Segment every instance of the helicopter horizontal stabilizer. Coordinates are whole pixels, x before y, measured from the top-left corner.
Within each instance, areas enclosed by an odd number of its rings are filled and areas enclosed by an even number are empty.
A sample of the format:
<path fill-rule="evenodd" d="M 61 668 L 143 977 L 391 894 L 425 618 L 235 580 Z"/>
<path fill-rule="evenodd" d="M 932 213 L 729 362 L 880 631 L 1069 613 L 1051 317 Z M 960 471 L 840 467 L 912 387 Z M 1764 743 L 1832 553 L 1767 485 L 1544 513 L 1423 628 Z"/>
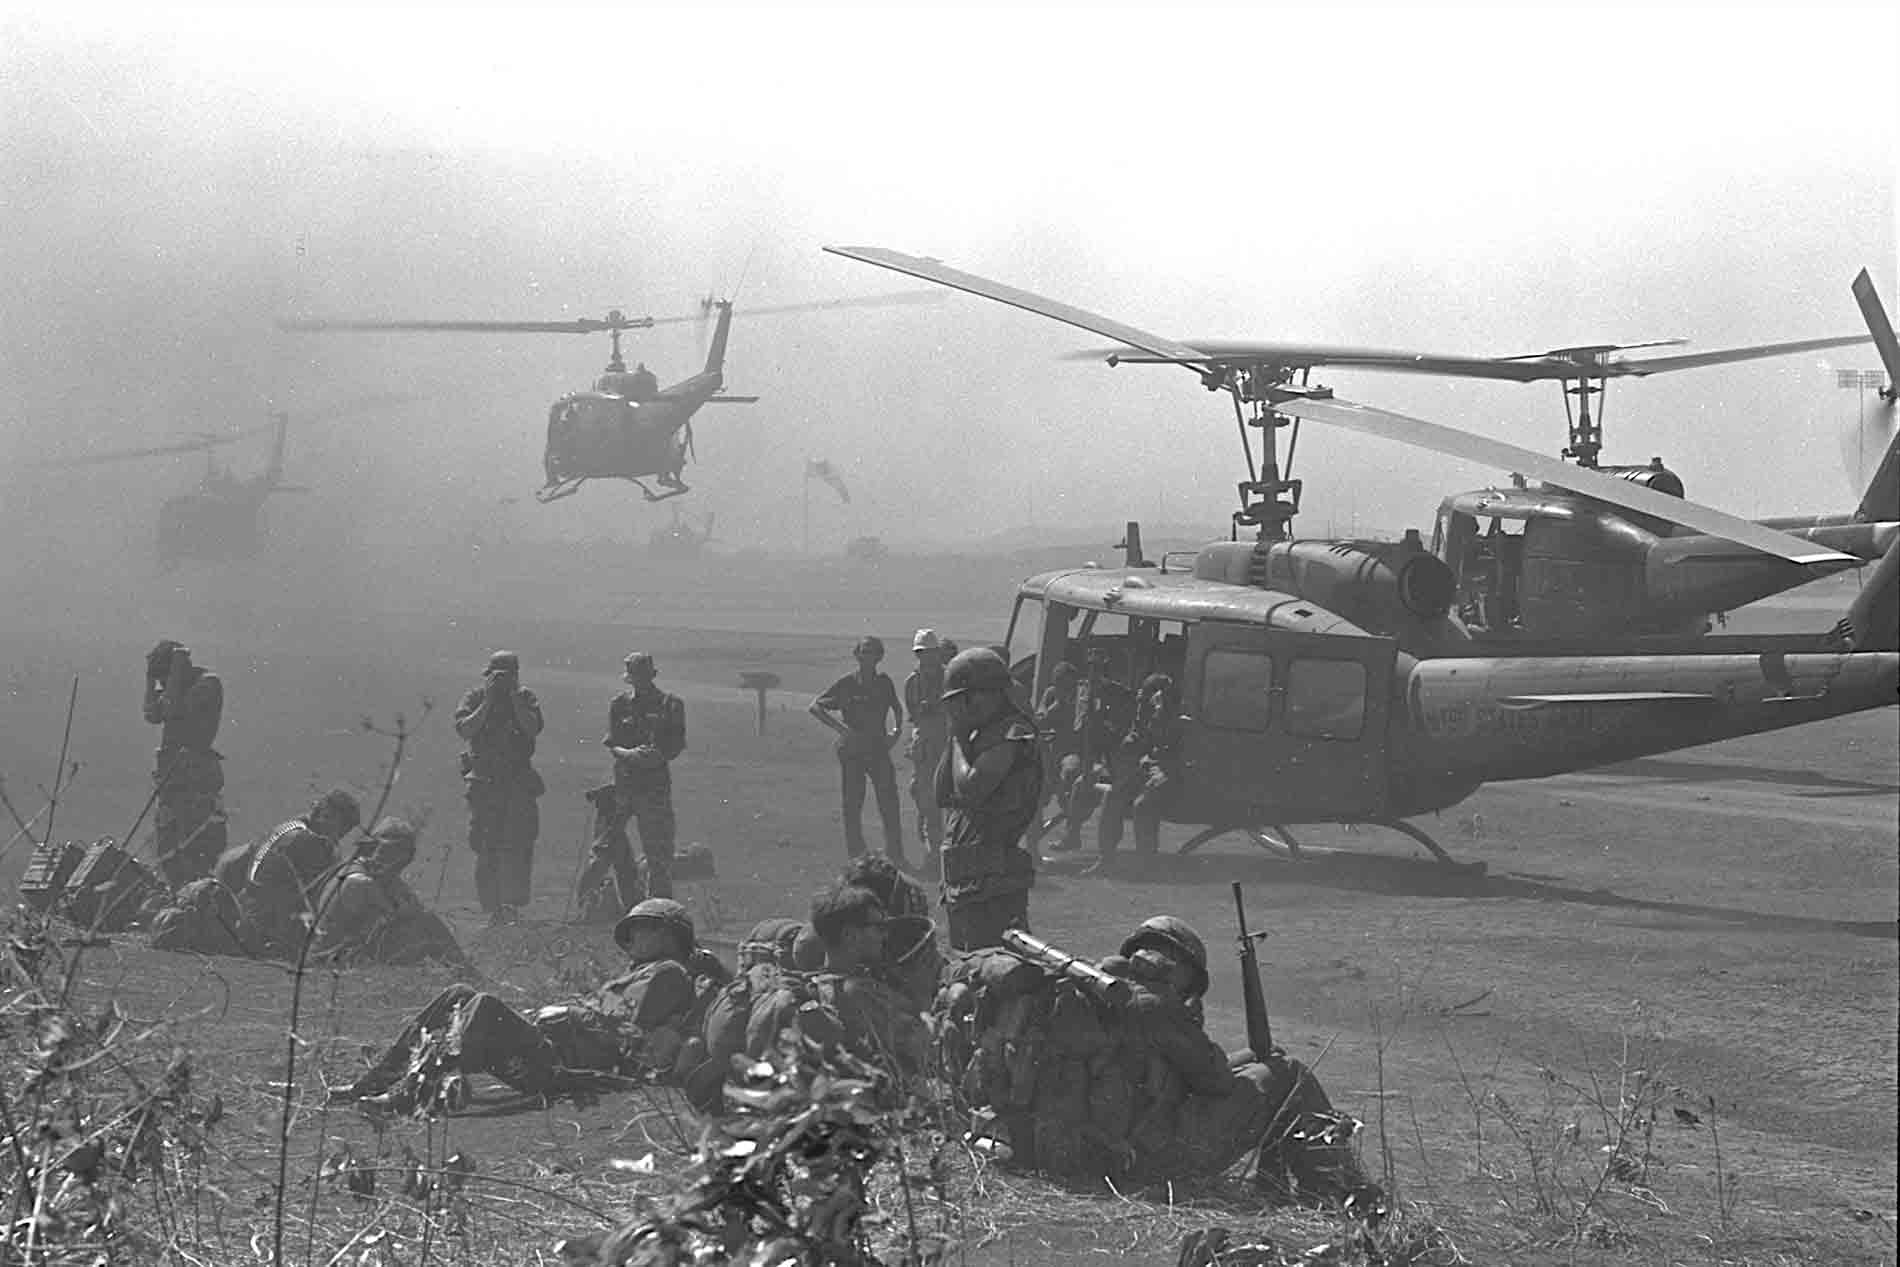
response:
<path fill-rule="evenodd" d="M 707 398 L 703 403 L 708 404 L 745 404 L 758 403 L 761 398 L 759 396 L 721 395 Z"/>
<path fill-rule="evenodd" d="M 1338 399 L 1318 400 L 1297 398 L 1273 405 L 1278 413 L 1385 438 L 1510 471 L 1642 514 L 1730 540 L 1798 564 L 1853 562 L 1850 556 L 1722 512 L 1505 443 L 1385 410 Z"/>
<path fill-rule="evenodd" d="M 1583 704 L 1597 705 L 1675 703 L 1714 703 L 1717 697 L 1706 693 L 1682 692 L 1605 692 L 1593 693 L 1519 695 L 1501 698 L 1498 702 L 1503 707 L 1515 709 L 1532 709 L 1551 706 Z"/>

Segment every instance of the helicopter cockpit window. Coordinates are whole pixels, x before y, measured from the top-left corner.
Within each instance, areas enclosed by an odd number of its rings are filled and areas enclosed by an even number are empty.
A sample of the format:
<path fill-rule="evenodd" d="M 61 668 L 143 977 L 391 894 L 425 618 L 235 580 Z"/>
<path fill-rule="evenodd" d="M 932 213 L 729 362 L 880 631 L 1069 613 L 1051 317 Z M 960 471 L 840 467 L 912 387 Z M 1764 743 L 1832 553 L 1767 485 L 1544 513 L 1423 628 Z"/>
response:
<path fill-rule="evenodd" d="M 1258 732 L 1266 730 L 1270 716 L 1270 699 L 1273 683 L 1273 663 L 1270 657 L 1261 653 L 1211 649 L 1204 661 L 1201 716 L 1207 726 L 1228 730 Z"/>
<path fill-rule="evenodd" d="M 1352 660 L 1297 659 L 1289 666 L 1286 698 L 1285 729 L 1291 735 L 1346 741 L 1359 739 L 1364 729 L 1367 680 L 1364 666 Z"/>

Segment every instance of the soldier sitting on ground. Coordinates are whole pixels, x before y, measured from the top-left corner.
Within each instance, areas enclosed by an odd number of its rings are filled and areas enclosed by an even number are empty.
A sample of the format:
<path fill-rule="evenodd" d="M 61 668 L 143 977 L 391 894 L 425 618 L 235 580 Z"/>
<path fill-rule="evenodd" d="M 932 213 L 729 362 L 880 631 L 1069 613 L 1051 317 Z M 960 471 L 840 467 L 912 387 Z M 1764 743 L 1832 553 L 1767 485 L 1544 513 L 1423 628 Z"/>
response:
<path fill-rule="evenodd" d="M 315 910 L 315 900 L 323 881 L 339 863 L 340 841 L 361 823 L 361 809 L 354 795 L 337 788 L 315 799 L 303 815 L 278 825 L 261 840 L 226 851 L 219 859 L 214 877 L 233 893 L 257 939 L 259 952 L 290 958 L 298 952 Z"/>
<path fill-rule="evenodd" d="M 443 991 L 414 1018 L 376 1064 L 352 1084 L 332 1092 L 333 1100 L 364 1100 L 395 1112 L 434 1107 L 457 1108 L 468 1099 L 468 1077 L 485 1073 L 526 1094 L 546 1098 L 601 1088 L 617 1079 L 674 1081 L 703 1062 L 704 1045 L 697 1033 L 702 1012 L 720 982 L 691 970 L 698 947 L 693 921 L 684 907 L 669 899 L 649 899 L 634 906 L 615 928 L 615 939 L 628 956 L 631 970 L 599 987 L 593 994 L 522 1015 L 493 995 L 460 984 Z"/>
<path fill-rule="evenodd" d="M 1070 1178 L 1135 1184 L 1217 1176 L 1251 1153 L 1263 1185 L 1291 1184 L 1309 1195 L 1343 1194 L 1364 1185 L 1349 1142 L 1353 1123 L 1337 1114 L 1311 1072 L 1276 1049 L 1265 1062 L 1246 1051 L 1228 1055 L 1203 1031 L 1199 1006 L 1208 984 L 1205 948 L 1195 930 L 1176 918 L 1149 918 L 1101 968 L 1129 983 L 1130 999 L 1120 1007 L 1100 999 L 1068 977 L 1056 977 L 999 947 L 960 959 L 938 1001 L 945 1028 L 945 1065 L 969 1102 L 994 1114 L 996 1133 L 1024 1167 Z"/>
<path fill-rule="evenodd" d="M 415 857 L 418 830 L 403 819 L 386 816 L 374 826 L 367 851 L 332 873 L 314 899 L 310 951 L 312 958 L 337 963 L 361 962 L 411 964 L 437 958 L 461 965 L 467 961 L 451 931 L 440 918 L 426 908 L 400 875 Z"/>

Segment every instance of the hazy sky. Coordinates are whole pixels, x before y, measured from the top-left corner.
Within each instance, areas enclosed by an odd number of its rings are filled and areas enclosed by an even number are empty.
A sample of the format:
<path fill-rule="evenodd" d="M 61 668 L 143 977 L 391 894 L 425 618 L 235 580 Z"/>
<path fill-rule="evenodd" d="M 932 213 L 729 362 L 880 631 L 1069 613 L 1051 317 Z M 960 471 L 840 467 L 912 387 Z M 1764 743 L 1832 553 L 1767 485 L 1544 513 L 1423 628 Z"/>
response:
<path fill-rule="evenodd" d="M 1473 8 L 1114 6 L 764 9 L 684 7 L 163 11 L 13 7 L 0 16 L 0 195 L 7 209 L 0 319 L 12 412 L 0 431 L 9 509 L 49 534 L 77 515 L 147 537 L 157 502 L 197 478 L 197 459 L 84 472 L 50 493 L 18 464 L 40 454 L 155 443 L 196 428 L 262 421 L 265 400 L 309 409 L 367 392 L 414 390 L 421 404 L 292 435 L 289 474 L 316 490 L 284 515 L 290 531 L 360 541 L 508 527 L 518 535 L 643 537 L 667 515 L 616 484 L 536 507 L 547 404 L 599 372 L 606 344 L 567 336 L 280 335 L 270 322 L 288 314 L 512 319 L 675 311 L 743 282 L 739 307 L 901 289 L 915 283 L 819 253 L 822 243 L 876 244 L 922 253 L 1173 336 L 1253 336 L 1509 355 L 1569 344 L 1687 337 L 1699 348 L 1859 331 L 1847 283 L 1863 264 L 1894 303 L 1900 23 L 1895 6 Z M 739 321 L 728 362 L 728 386 L 763 403 L 701 415 L 691 508 L 718 512 L 726 541 L 796 544 L 803 460 L 828 456 L 848 473 L 853 505 L 812 494 L 819 541 L 867 532 L 904 542 L 1155 517 L 1221 531 L 1242 472 L 1227 408 L 1181 373 L 1058 361 L 1090 337 L 961 296 L 939 306 Z M 1696 498 L 1735 512 L 1782 513 L 1852 505 L 1836 442 L 1855 406 L 1815 357 L 1615 385 L 1605 428 L 1609 460 L 1669 459 Z M 1503 475 L 1361 438 L 1308 433 L 1295 472 L 1308 480 L 1306 529 L 1427 525 L 1438 497 Z M 1564 441 L 1558 389 L 1334 374 L 1338 392 L 1554 452 Z M 628 347 L 670 382 L 700 357 L 687 327 L 640 337 Z M 1872 366 L 1871 349 L 1829 363 Z"/>

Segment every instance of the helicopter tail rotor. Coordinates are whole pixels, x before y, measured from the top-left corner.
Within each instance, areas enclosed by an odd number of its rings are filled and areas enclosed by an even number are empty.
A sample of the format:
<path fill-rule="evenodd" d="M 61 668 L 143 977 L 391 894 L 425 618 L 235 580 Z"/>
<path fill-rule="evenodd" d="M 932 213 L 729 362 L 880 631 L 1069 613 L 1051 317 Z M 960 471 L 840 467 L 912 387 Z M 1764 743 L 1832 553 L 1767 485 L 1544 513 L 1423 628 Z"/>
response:
<path fill-rule="evenodd" d="M 1881 358 L 1886 382 L 1879 387 L 1879 375 L 1856 370 L 1839 371 L 1840 386 L 1861 388 L 1863 397 L 1852 432 L 1845 438 L 1843 457 L 1855 464 L 1857 478 L 1865 473 L 1865 462 L 1875 454 L 1882 454 L 1866 486 L 1855 518 L 1865 521 L 1881 521 L 1900 517 L 1900 430 L 1896 430 L 1896 388 L 1900 383 L 1900 343 L 1866 269 L 1862 270 L 1853 282 L 1853 293 Z M 1872 385 L 1877 393 L 1871 405 L 1865 404 L 1865 389 Z"/>

